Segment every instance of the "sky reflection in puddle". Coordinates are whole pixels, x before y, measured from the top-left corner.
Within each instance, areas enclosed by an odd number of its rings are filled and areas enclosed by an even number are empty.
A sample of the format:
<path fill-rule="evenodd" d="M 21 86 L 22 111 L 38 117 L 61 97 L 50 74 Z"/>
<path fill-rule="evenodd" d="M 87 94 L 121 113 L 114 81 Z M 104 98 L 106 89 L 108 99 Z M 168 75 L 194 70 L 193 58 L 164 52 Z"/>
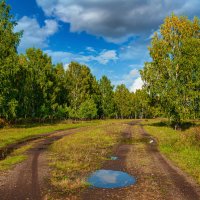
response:
<path fill-rule="evenodd" d="M 113 160 L 118 160 L 118 157 L 115 156 L 111 156 L 110 159 Z"/>
<path fill-rule="evenodd" d="M 99 188 L 120 188 L 132 185 L 136 183 L 136 179 L 128 174 L 124 172 L 119 171 L 107 170 L 99 170 L 95 172 L 88 178 L 88 182 L 93 186 Z"/>

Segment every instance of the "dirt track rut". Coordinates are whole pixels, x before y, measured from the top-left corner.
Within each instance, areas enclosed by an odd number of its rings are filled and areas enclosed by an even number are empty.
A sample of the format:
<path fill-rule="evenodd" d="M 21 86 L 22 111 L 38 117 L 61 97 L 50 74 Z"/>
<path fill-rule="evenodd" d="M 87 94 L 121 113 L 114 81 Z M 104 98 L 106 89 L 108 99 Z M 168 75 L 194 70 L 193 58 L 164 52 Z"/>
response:
<path fill-rule="evenodd" d="M 0 175 L 0 200 L 38 200 L 44 199 L 45 194 L 42 192 L 46 190 L 46 182 L 45 180 L 48 176 L 48 166 L 46 158 L 46 151 L 49 145 L 50 145 L 55 141 L 60 139 L 65 136 L 75 133 L 81 130 L 86 130 L 89 128 L 85 127 L 86 128 L 80 128 L 64 131 L 56 132 L 55 134 L 51 134 L 48 138 L 39 139 L 35 146 L 27 152 L 28 159 L 22 163 L 17 165 L 14 169 L 6 172 Z"/>
<path fill-rule="evenodd" d="M 137 179 L 137 183 L 134 185 L 129 187 L 118 189 L 108 189 L 90 188 L 84 191 L 81 198 L 84 200 L 153 200 L 200 200 L 200 187 L 195 184 L 189 177 L 176 167 L 169 161 L 159 152 L 157 148 L 156 141 L 144 131 L 143 127 L 137 123 L 130 123 L 123 133 L 125 144 L 122 143 L 116 150 L 114 155 L 120 158 L 116 161 L 107 161 L 102 168 L 103 169 L 120 170 L 129 173 Z M 150 141 L 154 141 L 151 144 Z"/>

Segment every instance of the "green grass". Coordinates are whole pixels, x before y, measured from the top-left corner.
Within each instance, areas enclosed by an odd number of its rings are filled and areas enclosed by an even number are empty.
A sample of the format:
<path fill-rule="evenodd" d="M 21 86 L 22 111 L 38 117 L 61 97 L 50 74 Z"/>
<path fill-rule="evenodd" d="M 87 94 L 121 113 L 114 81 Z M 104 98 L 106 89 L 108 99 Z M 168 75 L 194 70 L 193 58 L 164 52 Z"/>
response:
<path fill-rule="evenodd" d="M 0 129 L 0 148 L 2 148 L 10 144 L 25 140 L 41 134 L 52 132 L 58 130 L 65 130 L 69 129 L 82 127 L 87 126 L 92 126 L 110 123 L 117 123 L 126 121 L 130 121 L 128 120 L 94 120 L 92 121 L 86 121 L 74 123 L 66 121 L 59 123 L 55 124 L 51 124 L 41 125 L 43 124 L 32 125 L 32 127 L 26 126 L 22 128 L 23 127 L 6 128 Z"/>
<path fill-rule="evenodd" d="M 95 127 L 89 131 L 84 131 L 64 138 L 56 142 L 52 145 L 50 149 L 51 153 L 50 157 L 51 175 L 51 184 L 54 189 L 58 193 L 72 194 L 88 186 L 88 184 L 86 181 L 86 177 L 93 171 L 100 168 L 105 160 L 108 160 L 114 145 L 120 142 L 121 136 L 120 132 L 124 126 L 120 125 L 110 125 L 106 127 Z"/>
<path fill-rule="evenodd" d="M 16 156 L 10 156 L 5 159 L 6 160 L 0 161 L 0 171 L 4 171 L 9 169 L 13 166 L 25 160 L 26 158 L 26 156 L 24 155 L 20 155 Z"/>
<path fill-rule="evenodd" d="M 176 131 L 169 127 L 163 126 L 156 126 L 153 121 L 149 121 L 149 125 L 147 125 L 144 127 L 148 133 L 154 136 L 158 141 L 160 151 L 163 153 L 179 167 L 189 174 L 193 176 L 198 183 L 200 184 L 200 127 L 191 127 L 188 129 L 184 131 Z M 151 123 L 154 123 L 154 125 L 151 125 Z"/>
<path fill-rule="evenodd" d="M 0 161 L 0 171 L 11 169 L 13 166 L 25 160 L 28 157 L 25 154 L 26 151 L 32 147 L 32 144 L 27 144 L 29 145 L 26 145 L 14 151 L 7 157 L 3 160 Z"/>

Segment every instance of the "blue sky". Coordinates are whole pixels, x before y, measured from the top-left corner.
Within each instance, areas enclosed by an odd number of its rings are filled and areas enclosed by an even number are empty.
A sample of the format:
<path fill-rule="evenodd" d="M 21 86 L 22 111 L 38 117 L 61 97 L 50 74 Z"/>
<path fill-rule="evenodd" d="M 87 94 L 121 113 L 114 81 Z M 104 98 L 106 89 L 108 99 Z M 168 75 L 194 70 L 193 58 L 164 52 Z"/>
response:
<path fill-rule="evenodd" d="M 191 19 L 195 16 L 200 16 L 200 1 L 198 0 L 102 0 L 10 0 L 6 0 L 12 6 L 12 12 L 15 16 L 18 23 L 15 31 L 25 30 L 18 50 L 22 53 L 29 47 L 34 47 L 43 49 L 45 53 L 49 54 L 52 58 L 54 63 L 63 62 L 66 68 L 71 61 L 77 61 L 90 67 L 91 71 L 98 79 L 103 75 L 107 75 L 114 85 L 124 83 L 131 91 L 135 91 L 136 89 L 141 87 L 142 83 L 138 70 L 142 69 L 144 62 L 149 60 L 147 47 L 150 45 L 150 41 L 153 33 L 158 30 L 164 18 L 173 12 L 178 15 L 186 15 Z"/>

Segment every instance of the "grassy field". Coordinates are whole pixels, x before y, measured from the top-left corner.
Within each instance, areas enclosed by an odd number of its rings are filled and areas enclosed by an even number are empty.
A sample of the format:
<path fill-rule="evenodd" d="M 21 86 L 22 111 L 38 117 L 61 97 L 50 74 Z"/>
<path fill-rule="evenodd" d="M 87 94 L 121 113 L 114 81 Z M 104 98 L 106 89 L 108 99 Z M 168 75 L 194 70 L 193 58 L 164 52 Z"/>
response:
<path fill-rule="evenodd" d="M 165 126 L 166 121 L 159 122 L 161 121 L 157 120 L 149 120 L 144 123 L 145 125 L 144 127 L 147 132 L 157 138 L 159 146 L 160 151 L 163 153 L 179 167 L 189 174 L 193 176 L 197 181 L 200 185 L 200 129 L 199 122 L 195 123 L 197 124 L 183 131 L 176 131 L 169 127 Z"/>
<path fill-rule="evenodd" d="M 85 121 L 73 123 L 68 121 L 64 121 L 60 123 L 54 124 L 39 124 L 25 125 L 12 128 L 6 128 L 0 129 L 0 148 L 5 147 L 10 144 L 11 144 L 31 138 L 41 134 L 43 134 L 51 132 L 58 130 L 66 130 L 74 128 L 87 127 L 95 127 L 101 125 L 106 125 L 119 124 L 123 122 L 127 122 L 131 120 L 94 120 L 92 121 Z M 17 164 L 23 161 L 27 158 L 26 153 L 26 151 L 32 147 L 33 144 L 34 146 L 34 141 L 25 145 L 20 148 L 15 150 L 5 159 L 0 161 L 0 171 L 10 169 Z"/>
<path fill-rule="evenodd" d="M 54 143 L 51 147 L 50 151 L 51 181 L 51 185 L 53 185 L 54 190 L 58 193 L 72 194 L 87 186 L 86 178 L 89 174 L 91 172 L 101 167 L 102 163 L 110 157 L 114 146 L 121 140 L 121 136 L 120 132 L 124 127 L 120 124 L 116 125 L 111 125 L 103 127 L 95 127 L 89 131 L 80 132 L 76 134 L 66 137 Z"/>
<path fill-rule="evenodd" d="M 0 148 L 2 148 L 10 144 L 16 143 L 17 142 L 22 141 L 27 139 L 38 135 L 47 133 L 59 130 L 65 130 L 87 126 L 92 126 L 104 124 L 114 123 L 118 123 L 124 120 L 95 120 L 91 121 L 86 121 L 73 123 L 70 121 L 64 121 L 60 123 L 52 124 L 34 124 L 23 126 L 16 127 L 10 128 L 6 128 L 0 129 Z"/>

